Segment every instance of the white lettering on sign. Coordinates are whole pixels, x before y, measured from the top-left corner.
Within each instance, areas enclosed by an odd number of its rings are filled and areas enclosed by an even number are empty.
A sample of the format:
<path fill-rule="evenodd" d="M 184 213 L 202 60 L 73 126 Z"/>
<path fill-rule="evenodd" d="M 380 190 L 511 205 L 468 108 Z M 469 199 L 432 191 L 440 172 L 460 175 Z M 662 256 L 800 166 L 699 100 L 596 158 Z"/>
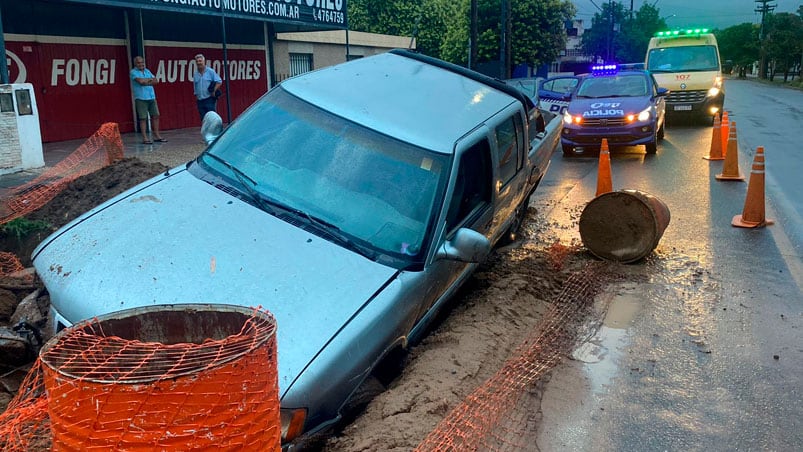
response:
<path fill-rule="evenodd" d="M 116 60 L 98 59 L 71 59 L 67 60 L 61 59 L 52 59 L 51 82 L 51 86 L 58 86 L 61 78 L 68 86 L 87 85 L 102 85 L 115 84 Z"/>
<path fill-rule="evenodd" d="M 624 116 L 624 111 L 620 109 L 608 109 L 604 110 L 591 110 L 583 112 L 583 117 L 609 116 Z"/>
<path fill-rule="evenodd" d="M 200 9 L 208 9 L 216 11 L 222 9 L 237 13 L 278 17 L 289 19 L 301 19 L 301 6 L 317 21 L 345 24 L 345 7 L 344 0 L 211 0 L 150 0 L 154 2 L 180 5 Z"/>
<path fill-rule="evenodd" d="M 154 77 L 161 82 L 173 83 L 178 82 L 192 81 L 194 72 L 196 68 L 194 60 L 160 60 Z M 229 80 L 259 80 L 261 77 L 261 61 L 257 60 L 232 60 L 228 62 L 228 76 Z M 219 60 L 207 60 L 207 65 L 222 77 L 225 74 L 220 71 L 223 66 L 223 62 Z"/>

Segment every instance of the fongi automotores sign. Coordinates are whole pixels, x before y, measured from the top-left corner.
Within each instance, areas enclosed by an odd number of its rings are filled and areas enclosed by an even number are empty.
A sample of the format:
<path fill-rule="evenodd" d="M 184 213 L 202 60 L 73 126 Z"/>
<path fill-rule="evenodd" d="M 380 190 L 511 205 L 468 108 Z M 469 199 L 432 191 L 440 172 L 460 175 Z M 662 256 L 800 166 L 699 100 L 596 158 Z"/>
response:
<path fill-rule="evenodd" d="M 231 17 L 262 20 L 303 23 L 329 28 L 347 28 L 346 8 L 348 0 L 66 0 L 71 2 L 114 5 L 127 7 L 177 11 L 182 12 L 218 15 L 222 14 Z"/>

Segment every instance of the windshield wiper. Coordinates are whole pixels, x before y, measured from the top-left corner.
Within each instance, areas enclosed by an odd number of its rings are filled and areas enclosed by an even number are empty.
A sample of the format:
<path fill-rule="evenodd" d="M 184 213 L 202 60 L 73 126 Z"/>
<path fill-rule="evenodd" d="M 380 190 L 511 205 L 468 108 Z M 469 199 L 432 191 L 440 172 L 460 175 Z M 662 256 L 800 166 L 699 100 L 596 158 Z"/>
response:
<path fill-rule="evenodd" d="M 208 153 L 204 153 L 200 156 L 208 156 L 222 164 L 233 174 L 240 184 L 245 190 L 250 200 L 254 202 L 259 208 L 272 214 L 275 216 L 276 212 L 267 204 L 261 194 L 254 188 L 258 185 L 256 181 L 241 170 L 230 163 L 226 160 L 214 154 Z"/>
<path fill-rule="evenodd" d="M 290 214 L 295 218 L 306 221 L 305 223 L 322 232 L 339 244 L 350 250 L 354 251 L 367 258 L 375 261 L 377 258 L 377 253 L 368 247 L 359 244 L 350 238 L 337 226 L 319 217 L 299 209 L 290 206 L 275 199 L 268 197 L 261 197 L 263 201 L 277 207 Z"/>

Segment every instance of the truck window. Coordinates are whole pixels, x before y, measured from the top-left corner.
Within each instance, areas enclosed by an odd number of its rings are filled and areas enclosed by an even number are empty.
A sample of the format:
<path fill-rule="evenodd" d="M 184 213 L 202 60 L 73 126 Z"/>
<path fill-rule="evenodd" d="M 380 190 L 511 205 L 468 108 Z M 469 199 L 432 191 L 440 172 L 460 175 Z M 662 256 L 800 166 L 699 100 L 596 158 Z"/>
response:
<path fill-rule="evenodd" d="M 492 176 L 491 169 L 490 147 L 487 140 L 481 140 L 462 153 L 456 177 L 454 192 L 450 201 L 446 224 L 446 230 L 451 232 L 460 227 L 470 226 L 470 220 L 480 211 L 483 206 L 487 206 L 491 200 L 491 180 Z"/>
<path fill-rule="evenodd" d="M 497 155 L 497 164 L 499 171 L 499 178 L 503 186 L 509 182 L 514 177 L 522 162 L 520 155 L 522 137 L 521 136 L 521 120 L 515 121 L 518 116 L 515 116 L 508 119 L 498 126 L 495 130 L 498 154 Z"/>

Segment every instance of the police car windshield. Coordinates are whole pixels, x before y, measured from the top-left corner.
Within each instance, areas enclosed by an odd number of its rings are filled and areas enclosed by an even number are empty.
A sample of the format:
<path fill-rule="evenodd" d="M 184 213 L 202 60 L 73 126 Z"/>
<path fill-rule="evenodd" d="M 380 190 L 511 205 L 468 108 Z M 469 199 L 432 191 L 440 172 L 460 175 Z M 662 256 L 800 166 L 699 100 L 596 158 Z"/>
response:
<path fill-rule="evenodd" d="M 644 74 L 638 73 L 628 74 L 620 73 L 612 76 L 592 77 L 585 78 L 577 90 L 576 97 L 583 98 L 633 97 L 641 97 L 647 95 L 647 81 Z"/>

